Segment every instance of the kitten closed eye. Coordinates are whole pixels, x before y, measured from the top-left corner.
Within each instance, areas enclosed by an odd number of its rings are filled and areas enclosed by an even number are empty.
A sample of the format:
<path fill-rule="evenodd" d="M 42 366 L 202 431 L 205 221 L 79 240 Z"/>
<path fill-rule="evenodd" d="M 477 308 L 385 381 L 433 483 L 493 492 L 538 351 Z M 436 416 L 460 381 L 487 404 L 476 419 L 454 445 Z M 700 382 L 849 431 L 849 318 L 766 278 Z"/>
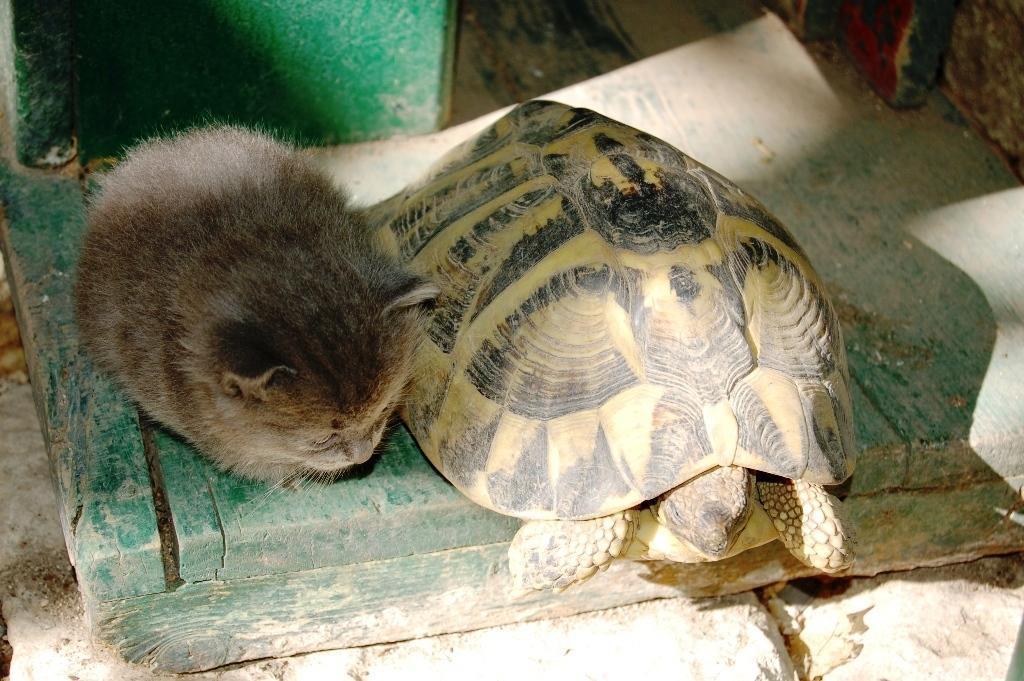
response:
<path fill-rule="evenodd" d="M 319 440 L 314 442 L 312 446 L 319 448 L 330 448 L 341 441 L 341 435 L 338 433 L 332 433 Z"/>

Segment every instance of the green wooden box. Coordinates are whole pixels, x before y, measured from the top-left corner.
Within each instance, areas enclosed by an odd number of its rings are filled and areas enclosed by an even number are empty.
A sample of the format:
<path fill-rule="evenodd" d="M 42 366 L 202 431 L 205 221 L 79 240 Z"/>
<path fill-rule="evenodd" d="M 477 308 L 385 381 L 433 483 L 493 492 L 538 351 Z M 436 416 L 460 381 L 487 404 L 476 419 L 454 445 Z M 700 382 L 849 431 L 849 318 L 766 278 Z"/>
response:
<path fill-rule="evenodd" d="M 447 118 L 452 69 L 455 0 L 269 0 L 257 3 L 240 0 L 181 0 L 174 2 L 122 0 L 2 0 L 0 8 L 0 70 L 14 89 L 8 105 L 20 162 L 31 165 L 60 165 L 77 152 L 83 162 L 119 154 L 123 147 L 152 134 L 210 120 L 259 124 L 308 144 L 332 144 L 427 132 L 439 128 Z"/>
<path fill-rule="evenodd" d="M 795 232 L 833 293 L 846 336 L 860 454 L 857 471 L 842 493 L 859 529 L 859 557 L 852 574 L 865 575 L 1024 549 L 1020 489 L 1024 479 L 1024 401 L 1019 399 L 1019 377 L 1024 374 L 1024 324 L 1020 217 L 1024 212 L 1024 191 L 938 93 L 921 110 L 905 116 L 878 106 L 853 70 L 812 58 L 777 19 L 770 16 L 552 94 L 556 100 L 592 108 L 661 137 L 729 176 L 761 198 Z M 593 610 L 660 597 L 730 593 L 810 573 L 776 542 L 712 565 L 619 562 L 603 575 L 564 594 L 515 597 L 508 592 L 506 546 L 518 523 L 469 504 L 429 466 L 400 427 L 371 471 L 329 486 L 297 490 L 270 489 L 222 475 L 177 440 L 145 423 L 78 350 L 71 312 L 71 287 L 82 224 L 82 183 L 75 173 L 33 170 L 17 165 L 7 129 L 0 192 L 5 217 L 1 234 L 67 543 L 94 636 L 129 659 L 176 671 L 200 670 L 240 660 L 380 642 Z M 435 135 L 325 150 L 320 159 L 364 203 L 373 203 L 413 180 L 445 150 L 494 119 L 496 114 Z"/>

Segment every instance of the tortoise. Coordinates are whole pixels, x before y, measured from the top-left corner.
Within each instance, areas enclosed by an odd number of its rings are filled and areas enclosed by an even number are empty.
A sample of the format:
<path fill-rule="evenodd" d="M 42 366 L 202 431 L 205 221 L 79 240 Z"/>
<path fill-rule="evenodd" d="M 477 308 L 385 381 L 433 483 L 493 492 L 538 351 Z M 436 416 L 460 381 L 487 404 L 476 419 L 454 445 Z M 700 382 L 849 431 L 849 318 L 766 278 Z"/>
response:
<path fill-rule="evenodd" d="M 854 453 L 848 371 L 840 327 L 821 280 L 790 233 L 763 206 L 728 180 L 657 138 L 594 112 L 544 100 L 519 105 L 480 134 L 451 151 L 420 182 L 370 210 L 371 219 L 394 254 L 440 287 L 402 417 L 431 463 L 465 495 L 482 506 L 526 520 L 509 548 L 509 564 L 517 589 L 563 589 L 590 577 L 617 558 L 713 561 L 777 538 L 802 562 L 830 573 L 847 568 L 853 560 L 851 527 L 837 498 L 823 489 L 850 476 Z"/>

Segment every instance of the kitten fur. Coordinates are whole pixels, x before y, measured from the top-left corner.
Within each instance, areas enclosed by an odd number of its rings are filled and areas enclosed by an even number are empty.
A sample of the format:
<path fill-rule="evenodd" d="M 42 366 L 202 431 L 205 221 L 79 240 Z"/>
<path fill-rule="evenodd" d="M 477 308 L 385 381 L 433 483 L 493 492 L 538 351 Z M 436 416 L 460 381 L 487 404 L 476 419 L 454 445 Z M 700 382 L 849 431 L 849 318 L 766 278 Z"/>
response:
<path fill-rule="evenodd" d="M 437 294 L 436 287 L 408 273 L 386 251 L 343 195 L 307 157 L 263 134 L 238 127 L 208 127 L 144 143 L 129 152 L 123 162 L 102 177 L 90 203 L 76 289 L 76 314 L 82 342 L 98 366 L 111 374 L 150 417 L 182 435 L 223 468 L 251 478 L 277 482 L 296 475 L 333 473 L 369 459 L 408 381 L 412 357 L 422 337 L 423 305 Z"/>

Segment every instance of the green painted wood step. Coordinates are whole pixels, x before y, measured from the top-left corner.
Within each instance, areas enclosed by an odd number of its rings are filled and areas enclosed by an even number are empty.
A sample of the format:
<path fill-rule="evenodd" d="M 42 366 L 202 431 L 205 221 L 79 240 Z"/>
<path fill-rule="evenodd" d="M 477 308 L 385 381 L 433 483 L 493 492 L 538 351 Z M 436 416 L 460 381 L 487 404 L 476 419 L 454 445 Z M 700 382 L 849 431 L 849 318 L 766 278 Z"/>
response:
<path fill-rule="evenodd" d="M 328 486 L 315 486 L 296 491 L 276 489 L 221 473 L 184 443 L 146 423 L 142 428 L 153 433 L 146 449 L 135 410 L 93 368 L 77 348 L 71 296 L 77 246 L 84 223 L 81 186 L 75 180 L 34 173 L 5 172 L 3 198 L 7 216 L 6 241 L 11 263 L 11 273 L 34 384 L 43 387 L 42 419 L 48 435 L 68 542 L 82 584 L 91 597 L 101 601 L 163 591 L 176 586 L 177 580 L 199 581 L 284 573 L 503 541 L 510 537 L 518 523 L 472 504 L 435 473 L 402 426 L 396 426 L 384 452 L 366 473 Z M 158 524 L 166 525 L 170 542 L 162 555 Z M 157 519 L 154 490 L 170 515 Z"/>
<path fill-rule="evenodd" d="M 79 237 L 84 222 L 81 187 L 76 180 L 58 175 L 13 172 L 0 164 L 0 190 L 5 216 L 2 235 L 8 273 L 51 465 L 67 545 L 86 599 L 99 601 L 164 591 L 166 587 L 150 479 L 136 413 L 106 379 L 96 375 L 76 348 L 71 291 Z"/>
<path fill-rule="evenodd" d="M 71 3 L 66 0 L 3 0 L 0 4 L 0 89 L 3 93 L 0 104 L 11 125 L 18 159 L 23 164 L 47 167 L 62 165 L 75 155 L 74 134 L 74 104 L 72 92 L 73 12 Z"/>

